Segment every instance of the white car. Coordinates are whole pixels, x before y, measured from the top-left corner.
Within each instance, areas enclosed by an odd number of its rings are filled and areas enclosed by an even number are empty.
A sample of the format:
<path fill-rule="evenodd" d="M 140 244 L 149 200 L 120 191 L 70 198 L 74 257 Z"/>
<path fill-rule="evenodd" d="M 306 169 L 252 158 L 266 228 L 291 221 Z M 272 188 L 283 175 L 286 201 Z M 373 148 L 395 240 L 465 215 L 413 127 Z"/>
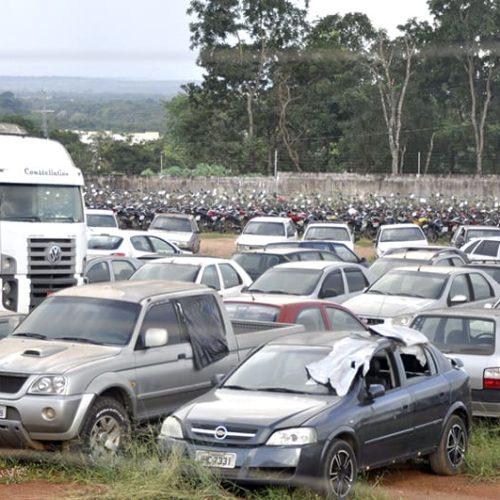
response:
<path fill-rule="evenodd" d="M 96 232 L 96 230 L 100 232 L 106 227 L 106 230 L 110 229 L 119 229 L 119 225 L 118 220 L 114 211 L 105 209 L 85 209 L 85 213 L 87 226 L 91 231 Z"/>
<path fill-rule="evenodd" d="M 177 255 L 185 253 L 172 243 L 157 236 L 144 231 L 126 230 L 121 230 L 118 232 L 93 234 L 89 235 L 87 246 L 87 254 L 90 256 L 99 256 L 110 255 L 132 257 L 143 259 L 152 258 L 156 258 L 167 255 Z"/>
<path fill-rule="evenodd" d="M 354 238 L 348 225 L 344 223 L 322 222 L 314 222 L 308 224 L 305 231 L 302 240 L 326 240 L 344 243 L 348 248 L 354 251 Z"/>
<path fill-rule="evenodd" d="M 173 281 L 185 281 L 205 285 L 218 291 L 222 297 L 232 297 L 239 296 L 243 288 L 248 286 L 253 282 L 241 266 L 232 260 L 212 257 L 184 256 L 185 257 L 161 258 L 147 263 L 139 269 L 131 276 L 129 280 L 142 280 L 159 279 Z"/>
<path fill-rule="evenodd" d="M 489 237 L 500 237 L 500 228 L 498 227 L 486 225 L 460 225 L 455 231 L 451 240 L 450 244 L 459 248 L 474 239 L 484 238 Z"/>
<path fill-rule="evenodd" d="M 400 267 L 389 271 L 381 277 L 362 294 L 347 301 L 343 305 L 356 314 L 368 324 L 392 323 L 397 325 L 408 326 L 416 313 L 421 311 L 466 304 L 475 305 L 480 307 L 494 302 L 494 298 L 500 296 L 500 285 L 492 278 L 482 271 L 468 267 L 436 266 L 421 266 L 419 267 Z"/>
<path fill-rule="evenodd" d="M 373 281 L 370 271 L 362 266 L 345 262 L 311 261 L 293 262 L 278 265 L 268 269 L 247 289 L 245 293 L 254 294 L 292 295 L 312 299 L 325 299 L 338 303 L 342 303 L 348 299 L 362 293 Z"/>
<path fill-rule="evenodd" d="M 276 217 L 266 216 L 252 218 L 246 225 L 243 230 L 241 235 L 236 240 L 236 250 L 239 251 L 243 250 L 260 249 L 271 243 L 299 240 L 297 230 L 291 219 L 287 217 Z"/>
<path fill-rule="evenodd" d="M 492 237 L 494 236 L 489 236 L 473 239 L 461 247 L 460 250 L 467 254 L 470 261 L 480 260 L 500 260 L 500 236 Z"/>
<path fill-rule="evenodd" d="M 409 247 L 428 246 L 428 241 L 422 229 L 417 224 L 404 223 L 402 224 L 391 224 L 381 225 L 379 228 L 374 242 L 376 255 L 379 257 L 383 255 L 387 250 L 395 248 Z"/>

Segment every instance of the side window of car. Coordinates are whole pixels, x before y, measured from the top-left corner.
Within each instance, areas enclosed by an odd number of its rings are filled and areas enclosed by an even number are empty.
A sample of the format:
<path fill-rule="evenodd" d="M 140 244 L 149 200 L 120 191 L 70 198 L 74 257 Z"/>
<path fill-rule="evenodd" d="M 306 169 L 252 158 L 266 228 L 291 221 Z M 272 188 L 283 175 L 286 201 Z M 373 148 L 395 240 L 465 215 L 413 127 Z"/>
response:
<path fill-rule="evenodd" d="M 321 288 L 320 296 L 324 298 L 337 296 L 345 293 L 343 279 L 342 275 L 340 270 L 331 271 L 325 279 Z"/>
<path fill-rule="evenodd" d="M 169 244 L 165 241 L 159 238 L 151 236 L 148 236 L 149 240 L 154 250 L 154 252 L 164 254 L 174 254 L 175 252 L 174 248 Z"/>
<path fill-rule="evenodd" d="M 346 278 L 349 290 L 350 293 L 360 291 L 367 287 L 369 283 L 368 282 L 361 270 L 353 268 L 346 268 L 345 271 Z"/>
<path fill-rule="evenodd" d="M 484 240 L 477 246 L 473 253 L 475 254 L 479 254 L 494 257 L 496 258 L 498 255 L 498 250 L 500 242 L 496 241 L 492 241 Z"/>
<path fill-rule="evenodd" d="M 135 250 L 139 251 L 148 252 L 153 252 L 148 239 L 144 236 L 135 236 L 131 238 L 131 242 Z"/>
<path fill-rule="evenodd" d="M 126 261 L 113 261 L 111 265 L 113 270 L 115 280 L 118 281 L 123 280 L 127 280 L 135 271 L 133 265 Z"/>
<path fill-rule="evenodd" d="M 332 307 L 326 307 L 327 316 L 328 316 L 331 327 L 333 331 L 347 330 L 351 332 L 365 332 L 366 330 L 362 324 L 354 317 L 349 313 L 340 309 Z"/>
<path fill-rule="evenodd" d="M 429 362 L 428 354 L 421 346 L 417 345 L 410 347 L 402 347 L 399 351 L 400 356 L 403 366 L 406 378 L 407 384 L 417 383 L 429 377 L 433 374 L 433 365 Z"/>
<path fill-rule="evenodd" d="M 221 290 L 220 282 L 216 267 L 215 265 L 210 265 L 205 268 L 201 280 L 201 284 L 205 285 L 216 290 Z"/>
<path fill-rule="evenodd" d="M 450 301 L 455 297 L 459 295 L 467 297 L 467 303 L 471 300 L 470 292 L 468 284 L 466 274 L 462 274 L 455 277 L 452 282 L 450 289 L 448 300 Z"/>
<path fill-rule="evenodd" d="M 92 283 L 105 282 L 110 281 L 110 273 L 107 262 L 101 262 L 97 263 L 89 268 L 86 274 L 87 279 L 88 283 Z"/>
<path fill-rule="evenodd" d="M 450 265 L 458 267 L 462 266 L 465 262 L 464 261 L 461 257 L 455 256 L 454 257 L 450 257 Z"/>
<path fill-rule="evenodd" d="M 229 264 L 220 264 L 219 267 L 222 277 L 224 288 L 229 288 L 236 287 L 242 284 L 241 278 L 234 268 Z"/>
<path fill-rule="evenodd" d="M 480 242 L 480 240 L 477 240 L 469 245 L 466 249 L 463 250 L 466 254 L 475 253 L 474 250 L 478 245 Z M 458 242 L 458 237 L 457 240 Z"/>
<path fill-rule="evenodd" d="M 167 345 L 173 345 L 188 341 L 182 334 L 182 331 L 180 326 L 175 308 L 172 303 L 168 302 L 164 303 L 156 304 L 151 306 L 146 313 L 136 347 L 136 349 L 140 349 L 144 348 L 144 339 L 147 329 L 156 328 L 166 329 L 168 333 L 168 338 Z"/>
<path fill-rule="evenodd" d="M 326 328 L 319 308 L 307 308 L 300 311 L 296 318 L 295 322 L 304 326 L 307 331 L 322 331 L 326 330 Z"/>
<path fill-rule="evenodd" d="M 370 361 L 369 369 L 365 376 L 366 387 L 376 384 L 381 385 L 388 391 L 401 385 L 395 368 L 393 356 L 386 350 L 375 353 L 375 354 Z"/>
<path fill-rule="evenodd" d="M 487 299 L 494 296 L 494 293 L 491 286 L 483 276 L 477 273 L 471 273 L 470 278 L 473 290 L 474 300 L 480 300 Z"/>
<path fill-rule="evenodd" d="M 287 237 L 292 237 L 296 234 L 296 230 L 294 224 L 288 221 L 286 229 L 286 233 Z"/>
<path fill-rule="evenodd" d="M 321 256 L 320 252 L 312 251 L 308 252 L 304 252 L 300 254 L 299 255 L 299 260 L 306 261 L 321 260 Z"/>
<path fill-rule="evenodd" d="M 331 252 L 326 251 L 324 252 L 320 252 L 320 257 L 322 260 L 329 261 L 337 261 L 342 260 L 333 253 Z"/>

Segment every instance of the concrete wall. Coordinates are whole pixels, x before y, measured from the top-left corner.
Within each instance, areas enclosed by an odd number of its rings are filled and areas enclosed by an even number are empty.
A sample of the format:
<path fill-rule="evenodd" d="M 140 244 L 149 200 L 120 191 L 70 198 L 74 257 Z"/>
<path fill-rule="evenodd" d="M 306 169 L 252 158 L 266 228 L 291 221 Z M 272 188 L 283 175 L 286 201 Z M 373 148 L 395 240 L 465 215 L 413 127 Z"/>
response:
<path fill-rule="evenodd" d="M 342 174 L 327 174 L 321 173 L 301 174 L 279 173 L 278 178 L 260 176 L 256 177 L 199 177 L 187 178 L 165 177 L 103 177 L 87 178 L 87 185 L 92 184 L 102 187 L 109 186 L 110 189 L 140 190 L 145 192 L 162 190 L 173 191 L 197 191 L 218 189 L 231 194 L 239 189 L 246 191 L 251 190 L 274 192 L 284 195 L 296 193 L 318 193 L 335 196 L 342 195 L 346 197 L 374 194 L 387 195 L 393 194 L 408 195 L 413 194 L 424 197 L 439 193 L 448 197 L 490 199 L 500 196 L 500 177 L 495 176 L 483 177 L 457 176 L 450 177 L 426 176 L 397 176 Z"/>

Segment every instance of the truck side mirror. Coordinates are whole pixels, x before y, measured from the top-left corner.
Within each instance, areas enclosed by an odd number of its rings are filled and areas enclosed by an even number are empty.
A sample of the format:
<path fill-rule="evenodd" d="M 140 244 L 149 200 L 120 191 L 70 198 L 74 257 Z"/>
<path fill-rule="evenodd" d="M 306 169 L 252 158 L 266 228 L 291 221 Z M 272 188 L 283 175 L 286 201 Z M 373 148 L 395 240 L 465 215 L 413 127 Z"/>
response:
<path fill-rule="evenodd" d="M 146 348 L 157 347 L 162 346 L 167 344 L 168 340 L 168 333 L 166 329 L 158 328 L 149 328 L 145 333 L 145 337 L 144 343 Z"/>

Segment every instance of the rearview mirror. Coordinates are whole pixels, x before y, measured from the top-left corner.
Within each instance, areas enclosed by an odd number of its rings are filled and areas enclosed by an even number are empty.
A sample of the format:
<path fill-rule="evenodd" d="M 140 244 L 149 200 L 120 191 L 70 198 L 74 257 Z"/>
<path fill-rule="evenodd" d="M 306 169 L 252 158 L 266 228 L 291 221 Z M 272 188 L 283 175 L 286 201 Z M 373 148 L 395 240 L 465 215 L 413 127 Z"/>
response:
<path fill-rule="evenodd" d="M 168 333 L 166 329 L 158 328 L 150 328 L 145 332 L 145 336 L 144 343 L 146 348 L 157 347 L 162 346 L 167 344 L 168 340 Z"/>

